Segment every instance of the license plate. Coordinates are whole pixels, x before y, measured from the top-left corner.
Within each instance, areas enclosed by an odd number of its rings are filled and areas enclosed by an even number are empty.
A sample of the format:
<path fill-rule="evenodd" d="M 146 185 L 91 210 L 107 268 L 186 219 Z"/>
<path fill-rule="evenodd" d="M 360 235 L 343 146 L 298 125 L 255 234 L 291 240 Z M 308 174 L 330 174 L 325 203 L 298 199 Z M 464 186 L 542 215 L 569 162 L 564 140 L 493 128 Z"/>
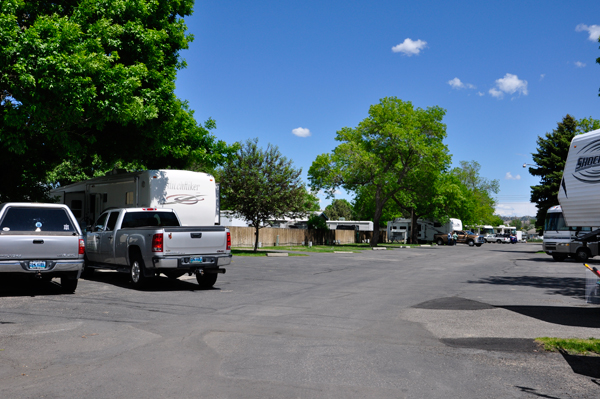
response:
<path fill-rule="evenodd" d="M 190 258 L 190 263 L 194 264 L 195 263 L 201 263 L 203 262 L 203 258 L 201 257 L 192 257 L 194 258 Z"/>
<path fill-rule="evenodd" d="M 46 261 L 30 261 L 29 264 L 29 268 L 32 269 L 46 269 L 47 265 L 46 266 Z"/>

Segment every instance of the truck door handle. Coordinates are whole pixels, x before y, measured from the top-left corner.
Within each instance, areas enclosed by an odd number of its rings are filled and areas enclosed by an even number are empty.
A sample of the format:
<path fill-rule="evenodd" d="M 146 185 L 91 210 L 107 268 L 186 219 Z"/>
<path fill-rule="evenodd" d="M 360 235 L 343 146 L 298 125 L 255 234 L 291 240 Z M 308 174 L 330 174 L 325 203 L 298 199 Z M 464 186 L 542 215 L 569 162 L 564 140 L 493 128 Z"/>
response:
<path fill-rule="evenodd" d="M 44 244 L 44 240 L 33 240 L 33 244 Z"/>
<path fill-rule="evenodd" d="M 110 241 L 112 241 L 113 237 L 114 236 L 109 236 L 108 239 Z"/>
<path fill-rule="evenodd" d="M 202 237 L 202 233 L 190 233 L 191 237 L 191 238 L 195 239 L 193 238 L 200 238 Z"/>

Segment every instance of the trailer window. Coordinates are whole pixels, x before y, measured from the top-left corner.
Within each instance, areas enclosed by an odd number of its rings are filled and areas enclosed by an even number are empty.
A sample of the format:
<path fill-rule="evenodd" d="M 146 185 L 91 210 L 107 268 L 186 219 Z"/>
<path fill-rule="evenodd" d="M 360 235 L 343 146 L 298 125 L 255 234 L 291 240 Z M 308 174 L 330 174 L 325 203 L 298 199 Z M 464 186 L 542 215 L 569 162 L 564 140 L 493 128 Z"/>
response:
<path fill-rule="evenodd" d="M 180 225 L 175 213 L 171 212 L 155 212 L 146 211 L 142 212 L 127 212 L 124 217 L 122 224 L 122 228 L 141 227 L 153 227 L 157 226 L 168 227 L 175 227 Z"/>
<path fill-rule="evenodd" d="M 9 207 L 0 223 L 0 230 L 4 231 L 35 232 L 70 232 L 72 233 L 77 231 L 68 215 L 64 209 L 57 208 Z"/>

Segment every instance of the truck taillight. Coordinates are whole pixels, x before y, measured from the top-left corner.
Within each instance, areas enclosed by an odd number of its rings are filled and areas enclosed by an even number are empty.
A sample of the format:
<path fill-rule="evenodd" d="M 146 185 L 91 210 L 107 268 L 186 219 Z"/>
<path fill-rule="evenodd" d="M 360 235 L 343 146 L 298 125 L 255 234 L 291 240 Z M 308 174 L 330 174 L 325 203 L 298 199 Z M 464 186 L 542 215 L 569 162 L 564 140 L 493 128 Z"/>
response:
<path fill-rule="evenodd" d="M 79 248 L 78 253 L 79 255 L 83 255 L 85 252 L 85 243 L 84 239 L 79 239 Z"/>
<path fill-rule="evenodd" d="M 163 252 L 163 234 L 161 233 L 157 233 L 159 234 L 154 234 L 152 240 L 152 252 Z"/>
<path fill-rule="evenodd" d="M 226 250 L 231 250 L 231 236 L 230 232 L 227 232 L 227 243 Z"/>

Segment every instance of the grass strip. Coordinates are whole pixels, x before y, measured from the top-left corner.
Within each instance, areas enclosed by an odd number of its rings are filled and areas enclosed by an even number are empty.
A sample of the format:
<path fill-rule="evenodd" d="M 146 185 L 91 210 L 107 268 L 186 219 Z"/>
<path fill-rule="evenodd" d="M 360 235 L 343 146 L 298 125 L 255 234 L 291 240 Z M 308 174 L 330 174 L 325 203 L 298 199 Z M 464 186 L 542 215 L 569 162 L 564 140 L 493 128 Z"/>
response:
<path fill-rule="evenodd" d="M 583 339 L 569 338 L 569 339 L 545 337 L 541 337 L 534 340 L 543 346 L 544 350 L 553 352 L 564 351 L 571 355 L 600 355 L 600 339 L 591 338 L 587 339 Z"/>
<path fill-rule="evenodd" d="M 240 256 L 261 257 L 266 257 L 266 253 L 269 252 L 275 252 L 273 251 L 261 251 L 255 252 L 251 249 L 232 249 L 231 252 L 234 256 Z M 307 256 L 309 255 L 302 254 L 298 254 L 288 253 L 288 256 Z"/>

